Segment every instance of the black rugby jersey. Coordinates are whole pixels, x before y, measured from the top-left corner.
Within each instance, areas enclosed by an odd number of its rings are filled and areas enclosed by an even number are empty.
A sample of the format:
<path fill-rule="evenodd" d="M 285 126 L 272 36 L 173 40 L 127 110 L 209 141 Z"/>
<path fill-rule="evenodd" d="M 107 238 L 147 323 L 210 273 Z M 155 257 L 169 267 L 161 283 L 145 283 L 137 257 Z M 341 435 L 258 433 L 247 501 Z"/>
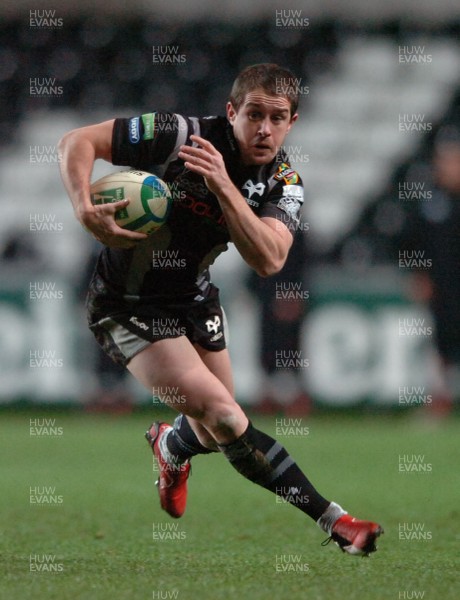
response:
<path fill-rule="evenodd" d="M 132 119 L 115 119 L 112 144 L 112 161 L 114 165 L 121 165 L 154 173 L 168 183 L 173 197 L 172 208 L 167 222 L 155 233 L 132 249 L 103 248 L 99 258 L 92 286 L 113 300 L 145 303 L 168 298 L 199 300 L 205 298 L 210 288 L 209 267 L 220 253 L 226 250 L 230 237 L 218 200 L 208 189 L 203 177 L 186 169 L 182 160 L 177 157 L 181 144 L 191 145 L 190 135 L 196 134 L 210 141 L 223 156 L 228 174 L 256 215 L 280 219 L 293 233 L 299 221 L 299 212 L 303 199 L 303 187 L 300 177 L 290 166 L 283 152 L 268 165 L 248 166 L 242 163 L 232 127 L 225 117 L 213 117 L 197 118 L 156 111 Z"/>

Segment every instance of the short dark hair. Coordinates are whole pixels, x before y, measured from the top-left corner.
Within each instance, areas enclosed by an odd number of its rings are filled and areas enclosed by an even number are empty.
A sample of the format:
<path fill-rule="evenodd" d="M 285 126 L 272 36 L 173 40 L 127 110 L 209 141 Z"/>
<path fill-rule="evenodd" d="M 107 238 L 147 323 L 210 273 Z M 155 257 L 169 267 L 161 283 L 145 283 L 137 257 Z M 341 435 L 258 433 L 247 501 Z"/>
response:
<path fill-rule="evenodd" d="M 267 94 L 286 97 L 290 101 L 291 117 L 296 113 L 298 106 L 298 84 L 292 72 L 273 63 L 262 63 L 247 67 L 238 75 L 233 84 L 230 94 L 230 101 L 236 111 L 238 111 L 248 93 L 258 88 L 262 88 Z"/>

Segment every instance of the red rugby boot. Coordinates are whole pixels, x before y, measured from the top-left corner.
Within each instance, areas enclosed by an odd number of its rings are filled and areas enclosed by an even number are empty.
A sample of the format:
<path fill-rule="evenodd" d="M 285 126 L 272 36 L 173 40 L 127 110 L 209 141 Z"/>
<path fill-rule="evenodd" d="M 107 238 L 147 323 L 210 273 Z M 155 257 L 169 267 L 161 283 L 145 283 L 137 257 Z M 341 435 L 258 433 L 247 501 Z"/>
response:
<path fill-rule="evenodd" d="M 358 555 L 367 556 L 371 553 L 377 550 L 375 542 L 377 538 L 383 533 L 383 529 L 379 524 L 369 521 L 360 520 L 346 514 L 338 518 L 332 527 L 330 538 L 323 543 L 324 545 L 332 539 L 341 549 L 344 552 L 354 555 Z"/>
<path fill-rule="evenodd" d="M 159 468 L 159 479 L 155 482 L 158 487 L 161 507 L 171 516 L 175 518 L 180 518 L 185 511 L 187 496 L 187 481 L 190 472 L 191 466 L 188 461 L 182 464 L 169 464 L 163 457 L 160 447 L 160 439 L 173 428 L 165 422 L 154 422 L 146 433 L 145 436 L 148 442 L 151 447 Z"/>

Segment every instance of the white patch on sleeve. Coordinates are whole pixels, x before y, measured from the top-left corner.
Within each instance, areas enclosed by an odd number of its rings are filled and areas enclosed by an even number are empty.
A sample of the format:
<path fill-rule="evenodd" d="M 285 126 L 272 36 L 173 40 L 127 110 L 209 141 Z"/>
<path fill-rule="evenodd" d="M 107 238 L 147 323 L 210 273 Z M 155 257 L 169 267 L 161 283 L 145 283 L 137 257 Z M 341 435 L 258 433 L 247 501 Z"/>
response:
<path fill-rule="evenodd" d="M 283 193 L 277 205 L 277 206 L 292 218 L 295 222 L 299 222 L 299 212 L 304 199 L 303 191 L 303 187 L 298 185 L 285 185 L 283 188 Z"/>

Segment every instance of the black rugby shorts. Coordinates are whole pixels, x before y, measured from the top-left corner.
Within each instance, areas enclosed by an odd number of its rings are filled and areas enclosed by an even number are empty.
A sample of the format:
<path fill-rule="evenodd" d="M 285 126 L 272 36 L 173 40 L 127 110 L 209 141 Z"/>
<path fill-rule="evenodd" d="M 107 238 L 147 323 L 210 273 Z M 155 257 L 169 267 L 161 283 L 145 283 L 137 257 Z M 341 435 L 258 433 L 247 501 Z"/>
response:
<path fill-rule="evenodd" d="M 115 310 L 113 304 L 104 316 L 101 304 L 96 301 L 98 307 L 96 312 L 93 301 L 88 304 L 88 318 L 90 328 L 103 350 L 118 364 L 126 366 L 131 358 L 151 344 L 160 340 L 186 336 L 192 344 L 197 344 L 209 351 L 219 351 L 226 348 L 228 335 L 225 314 L 220 304 L 217 288 L 213 287 L 212 293 L 205 300 L 180 303 L 136 304 L 131 307 Z"/>

